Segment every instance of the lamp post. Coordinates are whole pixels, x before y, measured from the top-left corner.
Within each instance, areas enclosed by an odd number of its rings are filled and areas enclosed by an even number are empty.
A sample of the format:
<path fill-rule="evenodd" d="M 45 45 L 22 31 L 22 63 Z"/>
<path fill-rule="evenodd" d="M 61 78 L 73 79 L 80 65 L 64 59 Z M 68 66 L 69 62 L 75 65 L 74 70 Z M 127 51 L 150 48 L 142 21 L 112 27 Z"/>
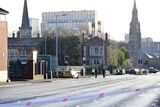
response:
<path fill-rule="evenodd" d="M 104 34 L 102 36 L 103 43 L 102 43 L 102 51 L 103 53 L 102 53 L 102 71 L 104 69 L 104 64 L 109 64 L 105 61 L 106 59 L 108 60 L 107 56 L 108 56 L 108 50 L 107 50 L 108 39 L 110 39 L 108 38 L 109 36 L 107 32 L 105 33 L 105 35 Z M 107 51 L 107 55 L 105 55 L 105 53 Z M 105 57 L 106 56 L 106 57 Z M 106 62 L 106 63 L 105 63 Z"/>
<path fill-rule="evenodd" d="M 59 48 L 58 44 L 59 40 L 58 42 L 59 32 L 59 27 L 57 25 L 58 17 L 61 16 L 65 16 L 69 14 L 63 14 L 61 15 L 57 15 L 55 16 L 56 20 L 56 24 L 55 28 L 56 32 L 56 68 L 57 66 L 56 71 L 56 76 L 58 79 L 58 67 L 59 65 L 58 60 L 58 46 Z M 57 32 L 57 30 L 58 30 L 58 31 Z"/>
<path fill-rule="evenodd" d="M 46 33 L 46 29 L 45 32 L 46 35 L 44 35 L 45 37 L 45 56 L 47 54 L 46 45 L 46 38 L 47 34 Z"/>

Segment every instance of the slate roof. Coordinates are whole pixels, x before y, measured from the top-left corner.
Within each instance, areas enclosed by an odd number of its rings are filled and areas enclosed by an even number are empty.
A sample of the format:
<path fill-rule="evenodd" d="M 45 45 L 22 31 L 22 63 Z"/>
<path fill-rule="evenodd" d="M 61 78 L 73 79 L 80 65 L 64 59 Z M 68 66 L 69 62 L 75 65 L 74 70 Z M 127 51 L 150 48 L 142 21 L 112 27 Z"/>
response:
<path fill-rule="evenodd" d="M 19 38 L 21 39 L 17 38 L 8 38 L 8 42 L 9 46 L 35 46 L 39 45 L 40 41 L 43 41 L 43 38 Z"/>

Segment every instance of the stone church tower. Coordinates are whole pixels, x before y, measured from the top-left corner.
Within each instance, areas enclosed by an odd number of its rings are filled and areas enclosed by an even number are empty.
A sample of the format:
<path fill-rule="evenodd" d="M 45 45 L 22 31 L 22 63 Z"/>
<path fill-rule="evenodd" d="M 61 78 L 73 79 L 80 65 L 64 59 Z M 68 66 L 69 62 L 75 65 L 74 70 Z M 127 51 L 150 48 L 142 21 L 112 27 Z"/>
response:
<path fill-rule="evenodd" d="M 132 19 L 130 23 L 129 39 L 128 47 L 128 51 L 130 55 L 130 57 L 134 67 L 138 67 L 139 66 L 138 61 L 141 57 L 141 34 L 140 27 L 140 23 L 138 19 L 138 13 L 136 5 L 136 1 L 134 0 L 134 4 L 132 12 Z"/>
<path fill-rule="evenodd" d="M 20 28 L 19 26 L 19 37 L 22 38 L 31 38 L 32 37 L 31 33 L 32 29 L 32 27 L 30 27 L 29 22 L 28 9 L 27 5 L 27 1 L 25 0 L 24 3 L 23 14 L 22 19 L 22 23 Z"/>

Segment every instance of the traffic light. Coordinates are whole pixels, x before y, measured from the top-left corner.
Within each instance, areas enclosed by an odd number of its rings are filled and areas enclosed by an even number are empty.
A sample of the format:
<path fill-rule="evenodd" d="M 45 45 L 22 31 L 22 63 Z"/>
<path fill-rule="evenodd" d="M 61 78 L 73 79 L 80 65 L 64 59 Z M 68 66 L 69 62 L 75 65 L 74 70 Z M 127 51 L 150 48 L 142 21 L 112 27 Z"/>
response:
<path fill-rule="evenodd" d="M 65 64 L 67 65 L 68 64 L 68 60 L 69 56 L 66 55 L 65 58 Z"/>

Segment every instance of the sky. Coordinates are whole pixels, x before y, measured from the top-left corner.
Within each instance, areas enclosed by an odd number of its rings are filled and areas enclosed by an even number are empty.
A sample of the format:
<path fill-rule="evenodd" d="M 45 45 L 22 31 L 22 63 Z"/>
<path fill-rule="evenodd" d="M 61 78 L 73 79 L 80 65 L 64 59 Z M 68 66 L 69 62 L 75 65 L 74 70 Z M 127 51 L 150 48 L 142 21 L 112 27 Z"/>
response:
<path fill-rule="evenodd" d="M 101 19 L 104 25 L 104 32 L 107 32 L 110 36 L 110 38 L 116 40 L 121 41 L 119 40 L 124 40 L 124 36 L 129 33 L 129 26 L 131 19 L 134 0 L 27 0 L 28 6 L 29 17 L 32 18 L 39 18 L 41 23 L 42 13 L 43 12 L 49 12 L 62 11 L 83 10 L 98 10 L 98 15 L 100 21 Z M 153 38 L 154 41 L 160 41 L 160 11 L 159 13 L 160 7 L 160 0 L 136 0 L 137 7 L 138 11 L 138 15 L 141 26 L 141 32 L 142 38 L 145 37 L 149 37 Z M 10 33 L 17 30 L 21 25 L 24 0 L 0 0 L 0 7 L 5 9 L 9 11 L 9 15 L 7 15 L 8 27 L 8 29 L 9 33 Z"/>

